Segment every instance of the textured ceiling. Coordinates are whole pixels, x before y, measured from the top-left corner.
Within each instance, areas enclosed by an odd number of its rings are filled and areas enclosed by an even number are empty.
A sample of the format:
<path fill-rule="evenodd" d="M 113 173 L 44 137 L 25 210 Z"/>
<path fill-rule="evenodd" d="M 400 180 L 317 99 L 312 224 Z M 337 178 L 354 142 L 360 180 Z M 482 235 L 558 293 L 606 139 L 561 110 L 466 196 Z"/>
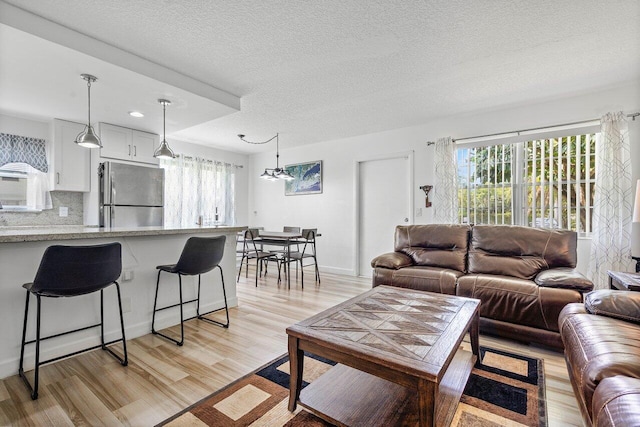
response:
<path fill-rule="evenodd" d="M 174 133 L 181 139 L 246 152 L 266 148 L 242 143 L 234 136 L 242 132 L 251 140 L 265 139 L 280 131 L 282 147 L 357 135 L 423 123 L 441 116 L 512 106 L 583 93 L 640 79 L 640 2 L 636 0 L 586 0 L 472 1 L 348 0 L 311 2 L 282 0 L 241 1 L 97 0 L 8 0 L 13 5 L 243 98 L 241 111 Z"/>

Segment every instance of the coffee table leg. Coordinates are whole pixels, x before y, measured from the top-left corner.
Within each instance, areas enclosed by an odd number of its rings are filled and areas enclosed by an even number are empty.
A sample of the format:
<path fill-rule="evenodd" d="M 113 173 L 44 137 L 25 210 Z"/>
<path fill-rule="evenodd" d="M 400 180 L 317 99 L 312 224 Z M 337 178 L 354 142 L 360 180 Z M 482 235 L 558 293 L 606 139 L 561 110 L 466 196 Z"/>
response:
<path fill-rule="evenodd" d="M 295 337 L 289 336 L 288 339 L 288 346 L 290 369 L 290 392 L 288 409 L 292 412 L 296 409 L 298 399 L 299 399 L 302 381 L 304 358 L 304 352 L 299 349 L 299 339 Z"/>
<path fill-rule="evenodd" d="M 436 401 L 435 396 L 436 384 L 425 380 L 419 380 L 418 386 L 419 408 L 418 407 L 419 415 L 419 425 L 422 427 L 430 426 L 435 426 L 435 409 Z"/>
<path fill-rule="evenodd" d="M 477 363 L 480 364 L 482 363 L 481 355 L 479 349 L 479 329 L 480 317 L 479 310 L 477 310 L 472 320 L 470 330 L 469 329 L 472 353 L 477 356 Z"/>

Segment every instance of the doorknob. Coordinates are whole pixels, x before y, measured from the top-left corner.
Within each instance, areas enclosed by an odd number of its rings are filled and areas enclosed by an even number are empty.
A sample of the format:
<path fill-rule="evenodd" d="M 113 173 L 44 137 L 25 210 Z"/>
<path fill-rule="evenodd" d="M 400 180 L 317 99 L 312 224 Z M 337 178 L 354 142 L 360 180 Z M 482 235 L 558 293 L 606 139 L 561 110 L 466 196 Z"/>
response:
<path fill-rule="evenodd" d="M 404 220 L 405 223 L 408 223 L 409 221 L 409 219 L 405 217 Z"/>

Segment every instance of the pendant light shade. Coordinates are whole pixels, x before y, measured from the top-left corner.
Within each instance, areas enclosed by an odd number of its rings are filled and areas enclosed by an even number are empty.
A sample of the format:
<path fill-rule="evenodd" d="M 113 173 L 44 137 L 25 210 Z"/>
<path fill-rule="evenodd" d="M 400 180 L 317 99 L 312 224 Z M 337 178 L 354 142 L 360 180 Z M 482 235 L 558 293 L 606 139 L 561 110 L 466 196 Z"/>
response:
<path fill-rule="evenodd" d="M 166 140 L 166 106 L 171 104 L 170 100 L 162 99 L 158 99 L 158 102 L 163 105 L 163 139 L 160 144 L 158 148 L 154 152 L 154 157 L 161 159 L 172 159 L 176 157 L 174 153 L 169 146 Z"/>
<path fill-rule="evenodd" d="M 270 181 L 274 181 L 283 180 L 289 181 L 295 179 L 293 176 L 284 169 L 279 167 L 279 134 L 277 134 L 273 137 L 265 141 L 259 142 L 254 142 L 246 140 L 244 134 L 238 134 L 238 137 L 243 141 L 250 144 L 266 144 L 276 138 L 276 168 L 266 168 L 260 176 L 260 178 Z"/>
<path fill-rule="evenodd" d="M 99 138 L 95 132 L 91 124 L 90 97 L 90 93 L 91 83 L 96 81 L 98 79 L 96 77 L 88 74 L 81 74 L 82 79 L 87 80 L 88 94 L 88 120 L 84 130 L 76 136 L 75 143 L 83 147 L 90 148 L 101 148 L 102 146 L 101 142 Z"/>

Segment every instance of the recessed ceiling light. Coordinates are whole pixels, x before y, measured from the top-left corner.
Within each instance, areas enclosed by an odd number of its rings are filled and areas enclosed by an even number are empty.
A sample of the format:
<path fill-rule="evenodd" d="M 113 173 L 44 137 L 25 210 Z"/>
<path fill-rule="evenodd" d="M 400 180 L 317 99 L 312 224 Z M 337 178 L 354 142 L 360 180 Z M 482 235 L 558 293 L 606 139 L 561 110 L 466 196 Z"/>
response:
<path fill-rule="evenodd" d="M 138 111 L 131 111 L 130 110 L 129 115 L 133 117 L 140 118 L 144 117 L 144 114 Z"/>

